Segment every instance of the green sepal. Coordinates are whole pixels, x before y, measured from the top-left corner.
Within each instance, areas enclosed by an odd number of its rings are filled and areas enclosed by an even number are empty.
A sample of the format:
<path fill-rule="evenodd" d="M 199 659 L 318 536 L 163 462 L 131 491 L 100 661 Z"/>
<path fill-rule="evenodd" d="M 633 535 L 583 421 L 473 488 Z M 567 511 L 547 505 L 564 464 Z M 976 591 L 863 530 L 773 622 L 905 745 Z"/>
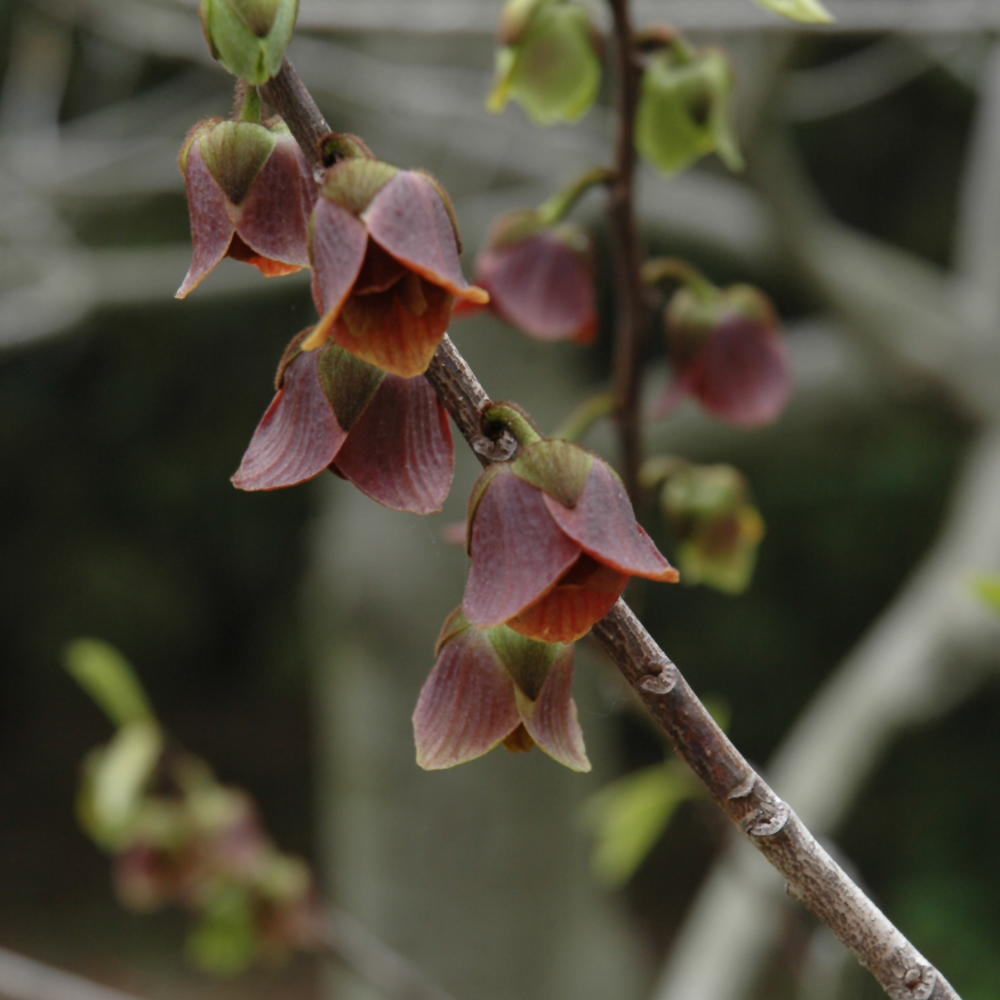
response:
<path fill-rule="evenodd" d="M 186 944 L 187 953 L 192 962 L 203 971 L 224 975 L 234 975 L 245 970 L 253 961 L 258 951 L 258 934 L 254 918 L 253 904 L 248 887 L 231 883 L 220 886 L 204 907 L 200 919 L 189 934 Z"/>
<path fill-rule="evenodd" d="M 643 76 L 636 120 L 635 143 L 640 153 L 663 172 L 673 174 L 715 151 L 730 170 L 742 170 L 743 162 L 730 122 L 730 99 L 733 86 L 732 72 L 727 57 L 719 50 L 705 50 L 689 59 L 679 60 L 674 50 L 665 50 L 651 58 Z"/>
<path fill-rule="evenodd" d="M 261 85 L 274 76 L 281 67 L 285 52 L 293 34 L 298 10 L 298 0 L 201 0 L 199 8 L 203 31 L 212 55 L 229 71 L 253 86 Z"/>
<path fill-rule="evenodd" d="M 523 448 L 517 458 L 510 463 L 511 470 L 517 477 L 551 496 L 564 506 L 571 509 L 575 507 L 578 501 L 593 467 L 594 457 L 588 452 L 571 442 L 554 439 L 540 441 Z"/>
<path fill-rule="evenodd" d="M 138 721 L 154 721 L 154 715 L 146 694 L 127 660 L 110 644 L 97 639 L 81 638 L 68 644 L 64 652 L 65 668 L 93 699 L 115 725 L 121 726 Z"/>
<path fill-rule="evenodd" d="M 494 651 L 514 681 L 519 693 L 532 702 L 536 701 L 561 648 L 559 644 L 541 642 L 523 636 L 506 626 L 502 625 L 487 630 L 488 637 Z"/>
<path fill-rule="evenodd" d="M 442 648 L 448 643 L 469 629 L 473 627 L 465 617 L 463 609 L 460 605 L 448 617 L 443 625 L 435 646 L 435 658 L 439 655 Z"/>
<path fill-rule="evenodd" d="M 486 241 L 487 245 L 492 248 L 499 248 L 526 240 L 543 231 L 546 227 L 538 212 L 533 209 L 518 209 L 501 215 L 494 221 Z"/>
<path fill-rule="evenodd" d="M 755 0 L 762 7 L 791 20 L 801 23 L 824 24 L 832 24 L 835 20 L 828 10 L 817 0 Z"/>
<path fill-rule="evenodd" d="M 186 166 L 188 156 L 191 146 L 203 136 L 222 123 L 223 119 L 215 117 L 201 121 L 191 128 L 187 134 L 179 154 L 178 160 L 181 173 L 186 175 Z"/>
<path fill-rule="evenodd" d="M 739 284 L 720 289 L 707 283 L 703 285 L 686 285 L 675 292 L 665 309 L 664 315 L 669 336 L 682 356 L 695 353 L 718 327 L 729 317 L 736 316 L 758 326 L 773 327 L 777 324 L 777 315 L 769 298 L 757 288 L 746 284 Z"/>
<path fill-rule="evenodd" d="M 233 205 L 240 204 L 273 152 L 278 137 L 264 126 L 246 122 L 226 122 L 219 124 L 199 138 L 199 150 L 206 166 L 221 189 Z"/>
<path fill-rule="evenodd" d="M 360 216 L 368 207 L 381 188 L 399 172 L 398 168 L 379 160 L 358 157 L 340 161 L 327 171 L 321 190 L 321 195 L 329 201 L 346 209 L 356 216 Z"/>
<path fill-rule="evenodd" d="M 317 362 L 318 375 L 325 394 L 333 409 L 338 423 L 343 431 L 349 431 L 368 406 L 384 379 L 386 372 L 376 366 L 366 363 L 332 342 L 328 342 L 318 349 L 320 353 Z"/>
<path fill-rule="evenodd" d="M 492 481 L 503 470 L 503 464 L 497 463 L 486 467 L 475 483 L 469 498 L 467 513 L 466 548 L 467 554 L 471 556 L 472 527 L 478 505 L 485 491 Z"/>

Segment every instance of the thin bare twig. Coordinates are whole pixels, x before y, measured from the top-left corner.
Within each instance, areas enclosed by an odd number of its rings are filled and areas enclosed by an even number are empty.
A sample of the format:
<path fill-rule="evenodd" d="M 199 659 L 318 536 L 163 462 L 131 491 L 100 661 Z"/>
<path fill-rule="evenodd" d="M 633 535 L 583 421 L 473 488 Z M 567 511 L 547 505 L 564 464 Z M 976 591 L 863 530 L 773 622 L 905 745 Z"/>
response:
<path fill-rule="evenodd" d="M 788 881 L 788 892 L 815 913 L 871 972 L 892 1000 L 959 1000 L 958 995 L 941 975 L 861 891 L 813 837 L 790 808 L 769 787 L 732 745 L 677 669 L 621 599 L 592 632 L 669 737 L 678 754 L 686 760 L 733 823 Z M 448 339 L 439 350 L 443 356 L 426 375 L 473 449 L 482 456 L 484 431 L 480 423 L 488 395 Z M 299 125 L 288 124 L 294 133 L 315 134 L 326 124 L 312 99 L 288 99 L 286 95 L 308 95 L 303 86 L 267 86 L 262 96 L 287 119 L 301 117 Z M 287 59 L 278 77 L 295 74 Z M 315 164 L 318 153 L 306 147 L 305 151 Z"/>

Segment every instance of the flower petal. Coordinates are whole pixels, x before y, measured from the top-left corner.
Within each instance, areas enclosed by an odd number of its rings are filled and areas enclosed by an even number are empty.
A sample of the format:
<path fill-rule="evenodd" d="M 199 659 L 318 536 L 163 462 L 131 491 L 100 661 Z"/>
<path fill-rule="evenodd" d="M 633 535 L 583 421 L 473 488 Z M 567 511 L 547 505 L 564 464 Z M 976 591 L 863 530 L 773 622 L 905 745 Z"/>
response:
<path fill-rule="evenodd" d="M 439 511 L 450 490 L 454 463 L 452 440 L 447 413 L 427 381 L 422 378 L 404 379 L 388 374 L 369 404 L 352 428 L 336 459 L 336 468 L 366 495 L 392 509 L 424 515 Z"/>
<path fill-rule="evenodd" d="M 620 572 L 664 582 L 676 582 L 679 574 L 660 553 L 636 520 L 628 497 L 620 481 L 599 459 L 594 464 L 579 500 L 573 509 L 568 509 L 545 493 L 544 501 L 551 516 L 563 531 L 593 557 Z"/>
<path fill-rule="evenodd" d="M 509 628 L 535 640 L 552 643 L 570 643 L 586 635 L 593 625 L 607 614 L 627 585 L 629 577 L 601 563 L 584 553 L 553 589 L 519 615 L 506 621 Z"/>
<path fill-rule="evenodd" d="M 189 209 L 193 255 L 189 271 L 176 294 L 176 298 L 184 298 L 216 267 L 226 254 L 235 231 L 227 211 L 225 198 L 201 157 L 197 141 L 188 150 L 185 168 L 185 184 Z"/>
<path fill-rule="evenodd" d="M 460 268 L 455 232 L 441 197 L 428 179 L 413 171 L 399 171 L 376 195 L 362 217 L 372 238 L 390 254 L 426 280 L 442 287 L 456 297 L 482 303 L 488 300 L 488 295 L 481 289 L 469 286 Z"/>
<path fill-rule="evenodd" d="M 428 770 L 448 768 L 481 756 L 497 745 L 520 725 L 513 681 L 495 655 L 485 634 L 472 628 L 445 645 L 421 691 L 413 717 L 418 765 Z"/>
<path fill-rule="evenodd" d="M 790 363 L 785 342 L 772 328 L 740 318 L 733 318 L 720 326 L 696 355 L 679 373 L 679 379 L 710 413 L 728 422 L 744 428 L 760 427 L 774 422 L 782 412 L 791 394 L 791 376 Z"/>
<path fill-rule="evenodd" d="M 264 258 L 300 268 L 309 267 L 308 236 L 308 220 L 319 191 L 298 144 L 291 136 L 278 136 L 273 152 L 251 186 L 245 198 L 236 211 L 236 230 L 246 243 Z"/>
<path fill-rule="evenodd" d="M 587 757 L 576 707 L 571 695 L 574 665 L 572 648 L 568 647 L 560 652 L 544 684 L 537 700 L 533 703 L 522 695 L 517 695 L 518 706 L 524 726 L 536 744 L 558 762 L 578 772 L 588 772 L 592 768 Z"/>
<path fill-rule="evenodd" d="M 352 296 L 345 305 L 341 316 L 331 329 L 333 338 L 337 344 L 357 357 L 403 378 L 412 378 L 425 372 L 449 324 L 453 297 L 442 288 L 426 281 L 410 272 L 401 281 L 385 292 Z"/>
<path fill-rule="evenodd" d="M 470 622 L 480 626 L 499 625 L 521 612 L 549 590 L 579 556 L 580 547 L 560 530 L 547 510 L 541 492 L 516 477 L 506 466 L 492 478 L 479 500 L 471 526 L 471 565 L 463 602 L 464 611 Z"/>
<path fill-rule="evenodd" d="M 241 490 L 270 490 L 298 484 L 316 476 L 333 461 L 347 436 L 339 426 L 318 378 L 316 352 L 302 352 L 285 369 L 283 384 L 258 426 L 238 470 L 231 480 Z"/>
<path fill-rule="evenodd" d="M 314 301 L 322 319 L 314 334 L 317 344 L 325 340 L 352 288 L 363 264 L 369 238 L 363 224 L 348 211 L 322 198 L 317 201 L 313 210 L 309 243 L 309 252 L 313 268 L 312 290 Z"/>
<path fill-rule="evenodd" d="M 529 335 L 545 341 L 573 340 L 582 344 L 591 343 L 595 334 L 597 318 L 593 272 L 585 258 L 568 247 L 554 234 L 546 232 L 515 243 L 490 249 L 479 255 L 476 264 L 477 279 L 490 293 L 492 307 L 500 317 Z"/>

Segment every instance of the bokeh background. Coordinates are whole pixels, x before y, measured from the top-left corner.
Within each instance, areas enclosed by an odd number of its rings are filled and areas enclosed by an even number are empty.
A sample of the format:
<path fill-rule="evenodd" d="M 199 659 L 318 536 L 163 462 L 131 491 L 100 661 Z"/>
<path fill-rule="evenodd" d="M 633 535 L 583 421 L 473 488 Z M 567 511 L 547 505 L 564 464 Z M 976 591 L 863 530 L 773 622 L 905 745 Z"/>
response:
<path fill-rule="evenodd" d="M 182 915 L 131 916 L 114 901 L 107 862 L 75 827 L 73 798 L 80 760 L 109 727 L 60 666 L 63 643 L 82 634 L 111 640 L 133 661 L 167 727 L 227 781 L 250 791 L 278 844 L 311 860 L 329 896 L 463 1000 L 477 998 L 869 998 L 881 993 L 802 910 L 782 903 L 762 861 L 733 851 L 725 824 L 708 802 L 686 802 L 630 884 L 611 892 L 590 877 L 583 802 L 616 775 L 663 760 L 667 751 L 597 650 L 579 644 L 577 695 L 594 773 L 580 778 L 541 756 L 492 755 L 449 774 L 423 774 L 414 765 L 409 718 L 443 617 L 461 600 L 466 558 L 442 541 L 442 528 L 460 518 L 477 466 L 460 446 L 457 483 L 444 514 L 421 521 L 379 509 L 334 477 L 277 494 L 239 494 L 228 481 L 271 394 L 272 373 L 285 343 L 314 317 L 304 276 L 270 282 L 228 260 L 183 304 L 171 298 L 189 262 L 186 207 L 175 155 L 190 124 L 230 108 L 231 81 L 207 56 L 193 4 L 179 0 L 5 0 L 0 21 L 0 945 L 150 998 L 380 996 L 341 967 L 306 958 L 225 981 L 204 976 L 185 963 Z M 768 530 L 751 590 L 735 599 L 703 588 L 638 588 L 631 596 L 652 631 L 700 692 L 727 706 L 732 739 L 754 763 L 773 766 L 811 802 L 830 803 L 818 826 L 885 910 L 969 1000 L 1000 997 L 1000 863 L 998 631 L 967 585 L 999 559 L 991 400 L 1000 405 L 1000 48 L 1000 3 L 951 0 L 830 0 L 835 28 L 801 31 L 742 0 L 637 2 L 637 22 L 667 21 L 731 52 L 740 77 L 738 122 L 750 169 L 733 178 L 711 161 L 674 180 L 642 171 L 640 205 L 649 248 L 687 256 L 717 281 L 753 280 L 775 298 L 787 328 L 798 380 L 792 406 L 776 427 L 750 435 L 722 428 L 690 408 L 650 431 L 650 449 L 736 463 L 749 477 Z M 453 194 L 470 261 L 497 212 L 538 202 L 589 164 L 608 161 L 613 126 L 608 93 L 580 126 L 535 130 L 515 108 L 494 119 L 484 111 L 499 0 L 302 0 L 299 35 L 289 54 L 335 128 L 360 134 L 382 159 L 432 170 Z M 494 398 L 516 398 L 548 429 L 609 378 L 610 329 L 593 349 L 535 344 L 488 317 L 457 324 L 451 333 Z M 612 307 L 600 199 L 594 194 L 578 210 L 598 238 L 604 316 Z M 686 994 L 676 978 L 682 963 L 727 971 Z M 844 759 L 844 782 L 822 782 L 856 724 L 860 759 Z M 726 878 L 759 895 L 747 916 L 725 892 Z M 612 434 L 599 427 L 586 443 L 614 458 Z M 669 554 L 673 539 L 651 510 L 648 528 Z M 743 961 L 726 967 L 727 942 L 743 942 Z M 805 710 L 833 712 L 830 737 Z M 662 386 L 665 366 L 657 349 L 649 381 Z M 890 623 L 880 648 L 856 644 Z M 830 707 L 849 673 L 853 695 Z"/>

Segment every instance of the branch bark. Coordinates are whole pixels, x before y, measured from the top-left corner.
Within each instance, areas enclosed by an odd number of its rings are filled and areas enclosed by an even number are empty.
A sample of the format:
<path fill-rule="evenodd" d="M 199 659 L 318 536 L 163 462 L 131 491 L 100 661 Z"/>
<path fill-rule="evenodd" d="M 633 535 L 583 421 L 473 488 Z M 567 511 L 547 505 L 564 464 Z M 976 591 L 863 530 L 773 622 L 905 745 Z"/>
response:
<path fill-rule="evenodd" d="M 624 602 L 620 601 L 592 632 L 672 742 L 678 754 L 686 760 L 736 827 L 788 881 L 788 892 L 815 913 L 872 973 L 892 1000 L 958 1000 L 958 995 L 941 974 L 921 955 L 836 864 L 797 817 L 742 757 L 711 717 L 671 660 L 658 646 Z M 442 344 L 440 363 L 433 364 L 426 375 L 473 449 L 484 458 L 482 416 L 488 395 L 449 340 Z M 295 135 L 330 131 L 305 88 L 283 79 L 295 75 L 287 59 L 276 79 L 261 87 L 261 96 L 284 117 Z M 316 148 L 303 148 L 316 167 L 321 166 Z"/>

